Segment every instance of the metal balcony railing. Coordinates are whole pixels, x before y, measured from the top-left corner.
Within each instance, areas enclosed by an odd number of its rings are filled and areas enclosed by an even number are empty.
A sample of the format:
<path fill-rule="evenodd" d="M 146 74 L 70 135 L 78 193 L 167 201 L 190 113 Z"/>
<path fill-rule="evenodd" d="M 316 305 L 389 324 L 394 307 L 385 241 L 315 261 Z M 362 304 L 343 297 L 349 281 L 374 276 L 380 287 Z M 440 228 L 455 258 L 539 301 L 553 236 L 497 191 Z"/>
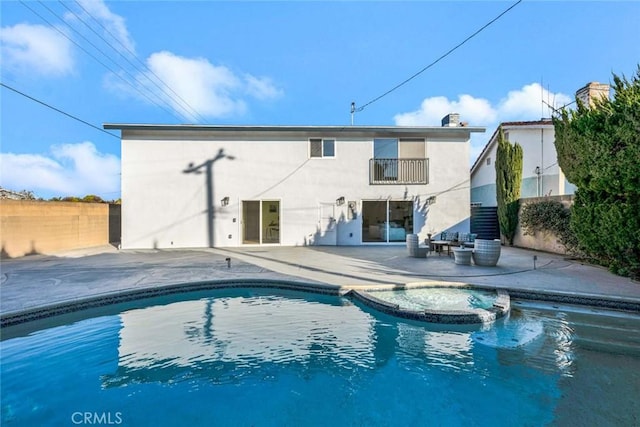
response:
<path fill-rule="evenodd" d="M 370 184 L 428 184 L 428 166 L 429 158 L 411 159 L 374 158 L 370 160 Z"/>

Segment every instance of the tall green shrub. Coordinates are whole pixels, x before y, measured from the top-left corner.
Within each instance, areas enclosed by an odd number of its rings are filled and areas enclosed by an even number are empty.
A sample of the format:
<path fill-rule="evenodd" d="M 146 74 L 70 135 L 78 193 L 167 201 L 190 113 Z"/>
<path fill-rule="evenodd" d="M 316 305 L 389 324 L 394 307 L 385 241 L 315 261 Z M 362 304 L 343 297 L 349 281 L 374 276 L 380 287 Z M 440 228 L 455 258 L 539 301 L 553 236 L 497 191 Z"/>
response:
<path fill-rule="evenodd" d="M 597 100 L 592 107 L 579 103 L 576 111 L 563 110 L 554 120 L 558 162 L 568 180 L 577 187 L 571 218 L 571 228 L 575 232 L 581 250 L 595 260 L 619 274 L 640 278 L 640 66 L 631 80 L 613 75 L 614 98 Z"/>
<path fill-rule="evenodd" d="M 501 234 L 505 237 L 510 245 L 513 245 L 513 240 L 518 222 L 518 218 L 520 191 L 522 176 L 523 151 L 521 146 L 516 143 L 512 145 L 504 138 L 504 134 L 502 128 L 499 129 L 498 142 L 495 166 L 496 172 L 496 185 L 497 207 L 498 217 Z"/>

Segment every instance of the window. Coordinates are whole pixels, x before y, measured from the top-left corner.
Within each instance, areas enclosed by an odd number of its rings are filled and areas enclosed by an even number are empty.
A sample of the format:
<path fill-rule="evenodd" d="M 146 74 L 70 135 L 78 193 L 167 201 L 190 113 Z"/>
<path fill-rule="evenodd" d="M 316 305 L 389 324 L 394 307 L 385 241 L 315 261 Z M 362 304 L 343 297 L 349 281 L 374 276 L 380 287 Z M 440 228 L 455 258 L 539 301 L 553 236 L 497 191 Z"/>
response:
<path fill-rule="evenodd" d="M 331 157 L 335 157 L 335 139 L 322 139 L 318 138 L 316 139 L 310 139 L 310 157 L 315 158 Z"/>
<path fill-rule="evenodd" d="M 486 164 L 488 167 L 491 163 L 491 159 L 489 156 L 486 160 Z"/>
<path fill-rule="evenodd" d="M 374 158 L 379 159 L 398 159 L 398 140 L 393 138 L 375 138 L 374 141 Z"/>
<path fill-rule="evenodd" d="M 425 138 L 375 138 L 373 141 L 373 159 L 370 159 L 370 184 L 424 184 L 428 183 L 428 160 L 425 156 L 426 152 Z"/>

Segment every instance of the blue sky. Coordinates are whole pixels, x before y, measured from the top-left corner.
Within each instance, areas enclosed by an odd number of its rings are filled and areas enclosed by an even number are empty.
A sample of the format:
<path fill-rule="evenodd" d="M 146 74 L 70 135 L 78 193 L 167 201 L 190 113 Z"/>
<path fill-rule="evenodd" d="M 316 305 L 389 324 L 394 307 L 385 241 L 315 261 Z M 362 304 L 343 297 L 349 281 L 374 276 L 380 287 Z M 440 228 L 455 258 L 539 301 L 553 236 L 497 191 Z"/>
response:
<path fill-rule="evenodd" d="M 349 125 L 351 101 L 360 107 L 412 76 L 511 6 L 516 2 L 355 1 L 333 2 L 104 1 L 0 1 L 2 83 L 100 128 L 104 122 L 294 125 Z M 439 125 L 442 115 L 457 111 L 469 125 L 487 127 L 487 133 L 472 136 L 471 164 L 498 124 L 503 121 L 534 120 L 551 115 L 542 100 L 559 106 L 573 100 L 575 91 L 590 81 L 610 82 L 613 73 L 633 76 L 640 60 L 640 2 L 558 2 L 525 0 L 446 58 L 401 87 L 355 114 L 355 125 Z M 1 113 L 0 186 L 14 190 L 32 190 L 38 197 L 96 194 L 110 200 L 120 197 L 120 140 L 47 108 L 3 86 L 0 90 Z"/>

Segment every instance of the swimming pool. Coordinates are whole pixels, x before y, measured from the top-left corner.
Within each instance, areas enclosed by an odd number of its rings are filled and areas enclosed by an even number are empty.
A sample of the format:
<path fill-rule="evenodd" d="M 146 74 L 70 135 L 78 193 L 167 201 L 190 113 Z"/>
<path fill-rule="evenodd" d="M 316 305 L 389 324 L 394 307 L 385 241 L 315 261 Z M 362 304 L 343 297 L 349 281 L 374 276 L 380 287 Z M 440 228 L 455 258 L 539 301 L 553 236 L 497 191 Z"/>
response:
<path fill-rule="evenodd" d="M 90 424 L 151 425 L 367 425 L 635 425 L 640 419 L 636 399 L 640 392 L 640 316 L 618 312 L 574 310 L 569 307 L 513 303 L 510 315 L 489 325 L 465 326 L 426 324 L 388 317 L 343 297 L 264 289 L 233 289 L 174 295 L 108 309 L 98 316 L 72 321 L 3 340 L 1 357 L 2 425 L 67 425 Z M 2 336 L 14 336 L 8 328 Z"/>

